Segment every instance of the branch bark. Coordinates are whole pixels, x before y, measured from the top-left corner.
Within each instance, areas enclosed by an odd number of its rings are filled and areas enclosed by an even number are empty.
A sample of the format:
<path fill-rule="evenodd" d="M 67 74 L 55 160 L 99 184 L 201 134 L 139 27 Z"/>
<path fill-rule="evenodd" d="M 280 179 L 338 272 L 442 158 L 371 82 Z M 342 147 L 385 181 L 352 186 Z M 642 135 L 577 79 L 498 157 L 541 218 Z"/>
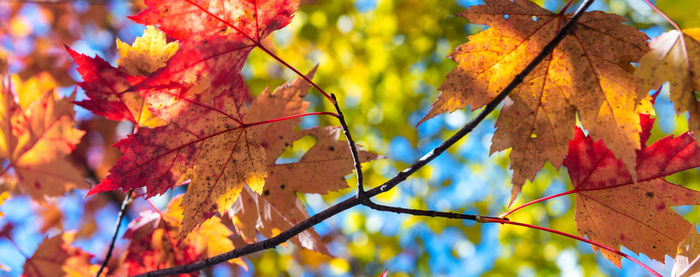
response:
<path fill-rule="evenodd" d="M 364 196 L 368 199 L 391 189 L 403 181 L 418 170 L 441 154 L 450 147 L 473 130 L 480 123 L 502 102 L 505 97 L 521 83 L 528 74 L 538 66 L 571 31 L 575 23 L 583 13 L 595 0 L 585 0 L 578 8 L 571 19 L 562 27 L 556 35 L 526 67 L 488 104 L 476 117 L 466 124 L 456 133 L 408 167 L 381 185 L 365 192 Z M 314 215 L 285 231 L 271 238 L 241 247 L 225 253 L 192 263 L 149 272 L 137 276 L 144 277 L 167 276 L 200 270 L 239 257 L 275 247 L 317 224 L 341 212 L 361 204 L 366 201 L 357 196 L 353 196 L 338 203 Z M 355 163 L 357 173 L 361 175 L 361 168 Z M 484 222 L 475 219 L 488 217 L 475 216 L 474 221 Z M 266 51 L 279 61 L 282 59 Z M 304 78 L 308 82 L 317 87 L 311 80 Z M 293 69 L 299 76 L 306 77 L 294 69 Z M 287 63 L 281 62 L 286 66 L 292 68 Z M 353 141 L 349 146 L 355 145 Z M 341 114 L 338 106 L 339 115 Z"/>

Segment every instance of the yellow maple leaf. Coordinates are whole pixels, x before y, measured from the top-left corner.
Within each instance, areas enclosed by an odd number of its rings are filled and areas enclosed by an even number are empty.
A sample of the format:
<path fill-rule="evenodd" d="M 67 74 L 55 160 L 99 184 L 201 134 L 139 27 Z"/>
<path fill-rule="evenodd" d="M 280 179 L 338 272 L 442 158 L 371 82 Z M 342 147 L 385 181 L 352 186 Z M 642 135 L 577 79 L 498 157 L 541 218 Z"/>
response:
<path fill-rule="evenodd" d="M 22 81 L 18 74 L 12 75 L 11 79 L 18 98 L 20 107 L 25 108 L 34 100 L 40 97 L 41 94 L 49 90 L 53 90 L 58 85 L 52 75 L 47 72 L 42 72 L 26 81 Z"/>
<path fill-rule="evenodd" d="M 179 46 L 177 42 L 173 42 L 167 43 L 164 33 L 153 26 L 149 25 L 144 32 L 143 36 L 136 38 L 132 46 L 117 39 L 117 45 L 119 56 L 117 63 L 118 66 L 123 68 L 131 75 L 147 75 L 155 71 L 164 66 L 166 61 L 177 51 Z"/>
<path fill-rule="evenodd" d="M 584 13 L 569 36 L 509 95 L 512 101 L 504 106 L 497 121 L 491 153 L 513 147 L 510 155 L 513 180 L 512 202 L 526 180 L 531 180 L 548 160 L 558 169 L 567 150 L 568 140 L 572 138 L 577 115 L 593 137 L 604 140 L 611 148 L 615 155 L 623 160 L 629 171 L 635 168 L 636 150 L 640 148 L 638 111 L 651 113 L 649 98 L 638 100 L 630 63 L 639 59 L 647 50 L 645 35 L 630 26 L 622 25 L 623 17 L 598 11 Z M 469 105 L 475 110 L 490 102 L 528 64 L 557 33 L 571 15 L 555 14 L 527 0 L 487 0 L 484 5 L 474 6 L 458 14 L 472 23 L 490 25 L 489 29 L 469 37 L 469 42 L 459 46 L 449 57 L 458 63 L 440 88 L 441 94 L 421 122 L 447 111 L 451 112 Z"/>
<path fill-rule="evenodd" d="M 670 81 L 670 97 L 678 113 L 689 112 L 689 130 L 700 135 L 700 102 L 698 102 L 697 94 L 700 89 L 700 28 L 684 29 L 682 34 L 675 30 L 664 33 L 652 39 L 650 43 L 651 50 L 643 56 L 634 75 L 638 78 L 639 92 L 640 96 L 646 95 L 649 90 L 657 88 L 666 81 Z"/>

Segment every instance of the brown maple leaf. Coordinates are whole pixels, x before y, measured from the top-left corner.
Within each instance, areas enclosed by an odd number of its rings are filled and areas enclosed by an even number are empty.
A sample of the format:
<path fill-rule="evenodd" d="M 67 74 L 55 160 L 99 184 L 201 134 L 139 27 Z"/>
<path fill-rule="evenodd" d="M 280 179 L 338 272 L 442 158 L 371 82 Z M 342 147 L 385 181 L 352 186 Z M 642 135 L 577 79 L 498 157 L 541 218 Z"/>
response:
<path fill-rule="evenodd" d="M 91 265 L 89 262 L 93 255 L 83 251 L 76 247 L 70 246 L 74 238 L 74 233 L 63 233 L 50 238 L 45 239 L 38 247 L 32 257 L 28 258 L 23 268 L 23 276 L 32 277 L 59 276 L 94 276 L 99 268 L 99 265 Z"/>
<path fill-rule="evenodd" d="M 241 198 L 237 200 L 231 211 L 236 228 L 247 243 L 256 241 L 256 229 L 269 238 L 299 223 L 309 217 L 304 205 L 298 197 L 297 193 L 310 193 L 323 194 L 349 187 L 344 177 L 352 172 L 354 168 L 351 155 L 346 142 L 338 140 L 342 129 L 338 127 L 326 127 L 324 128 L 314 128 L 295 133 L 291 137 L 293 142 L 307 135 L 316 137 L 316 144 L 310 148 L 298 162 L 292 163 L 272 164 L 268 165 L 269 175 L 265 181 L 265 187 L 261 196 L 247 189 L 241 194 Z M 291 240 L 305 248 L 329 255 L 319 236 L 313 229 L 308 229 Z M 379 155 L 367 151 L 359 150 L 360 162 L 365 162 L 381 158 Z"/>
<path fill-rule="evenodd" d="M 45 196 L 58 196 L 73 188 L 87 188 L 88 185 L 81 175 L 64 157 L 72 151 L 80 140 L 84 132 L 73 127 L 75 123 L 73 119 L 75 113 L 72 103 L 75 93 L 68 98 L 58 99 L 53 91 L 49 90 L 41 93 L 39 98 L 32 101 L 27 100 L 17 103 L 13 92 L 2 82 L 0 86 L 0 157 L 6 159 L 9 164 L 5 166 L 2 175 L 7 175 L 9 168 L 13 168 L 13 173 L 21 187 L 35 200 L 43 200 Z M 20 95 L 19 99 L 25 98 Z"/>
<path fill-rule="evenodd" d="M 636 90 L 630 63 L 636 61 L 647 51 L 646 36 L 633 27 L 621 24 L 625 19 L 621 16 L 595 11 L 584 13 L 569 36 L 511 93 L 512 103 L 504 106 L 497 121 L 491 153 L 511 148 L 510 156 L 513 179 L 512 202 L 526 180 L 531 180 L 547 160 L 559 169 L 567 147 L 567 141 L 572 138 L 577 114 L 592 136 L 605 141 L 631 171 L 635 166 L 635 151 L 640 148 Z M 449 57 L 459 63 L 439 89 L 443 91 L 421 122 L 447 111 L 451 112 L 469 105 L 475 110 L 490 102 L 542 49 L 557 33 L 571 15 L 555 14 L 527 0 L 487 0 L 484 5 L 474 6 L 458 14 L 472 23 L 490 25 L 488 29 L 470 37 L 468 42 L 459 46 Z M 650 113 L 649 100 L 645 97 L 641 106 L 645 112 Z"/>
<path fill-rule="evenodd" d="M 650 43 L 651 50 L 643 56 L 635 72 L 639 85 L 639 93 L 641 97 L 645 96 L 649 90 L 657 88 L 666 81 L 670 81 L 670 97 L 678 113 L 689 112 L 689 130 L 700 135 L 700 104 L 697 93 L 700 89 L 700 28 L 684 29 L 682 34 L 675 30 L 664 33 L 652 39 Z"/>
<path fill-rule="evenodd" d="M 664 255 L 673 255 L 678 244 L 693 226 L 673 210 L 670 206 L 689 205 L 697 205 L 700 201 L 700 192 L 675 185 L 664 180 L 665 176 L 684 170 L 700 166 L 700 148 L 691 134 L 687 132 L 675 138 L 668 136 L 648 146 L 645 145 L 650 133 L 654 121 L 646 115 L 641 115 L 642 129 L 640 139 L 644 144 L 638 152 L 635 171 L 637 176 L 636 183 L 622 161 L 616 158 L 608 147 L 601 141 L 596 142 L 577 128 L 574 140 L 569 143 L 569 152 L 562 164 L 567 167 L 576 195 L 576 219 L 578 232 L 592 240 L 618 250 L 621 245 L 636 253 L 641 253 L 659 261 L 664 261 Z M 606 250 L 600 249 L 604 256 L 620 267 L 620 256 Z"/>

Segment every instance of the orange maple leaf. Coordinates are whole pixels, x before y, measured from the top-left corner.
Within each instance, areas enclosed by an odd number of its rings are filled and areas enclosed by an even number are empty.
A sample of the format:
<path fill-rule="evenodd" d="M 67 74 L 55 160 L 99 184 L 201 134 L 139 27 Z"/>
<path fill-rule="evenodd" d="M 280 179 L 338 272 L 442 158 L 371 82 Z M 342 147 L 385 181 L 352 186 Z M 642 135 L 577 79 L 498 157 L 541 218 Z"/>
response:
<path fill-rule="evenodd" d="M 74 233 L 63 233 L 50 238 L 45 239 L 38 247 L 32 257 L 28 258 L 23 267 L 23 276 L 32 277 L 59 276 L 94 276 L 99 268 L 99 265 L 91 265 L 89 262 L 93 255 L 83 251 L 79 248 L 70 246 L 74 238 Z"/>
<path fill-rule="evenodd" d="M 634 72 L 639 81 L 639 90 L 640 96 L 646 95 L 649 90 L 657 88 L 666 81 L 670 81 L 670 97 L 678 113 L 689 112 L 689 130 L 700 135 L 700 104 L 697 93 L 700 89 L 700 28 L 684 29 L 682 34 L 675 30 L 664 33 L 652 39 L 650 43 L 651 50 L 641 58 L 639 67 Z"/>
<path fill-rule="evenodd" d="M 509 95 L 513 103 L 505 105 L 496 124 L 491 153 L 513 147 L 510 155 L 513 180 L 512 203 L 526 180 L 531 180 L 547 160 L 559 169 L 567 147 L 567 141 L 572 138 L 577 113 L 583 124 L 595 138 L 603 139 L 624 162 L 628 169 L 633 170 L 635 166 L 635 151 L 640 148 L 636 90 L 630 62 L 636 61 L 647 51 L 646 36 L 631 26 L 622 25 L 623 17 L 596 11 L 584 13 L 569 36 Z M 475 110 L 490 102 L 542 49 L 568 20 L 571 15 L 555 14 L 527 0 L 487 0 L 484 5 L 475 6 L 461 12 L 459 16 L 469 19 L 470 23 L 490 25 L 488 29 L 470 37 L 468 42 L 459 46 L 449 57 L 458 63 L 440 88 L 441 94 L 421 122 L 447 111 L 451 112 L 469 105 Z M 652 109 L 646 97 L 640 107 L 648 114 Z"/>
<path fill-rule="evenodd" d="M 684 170 L 700 166 L 700 148 L 691 134 L 687 132 L 675 138 L 668 136 L 648 146 L 643 145 L 637 154 L 636 172 L 637 178 L 636 183 L 620 160 L 600 141 L 596 142 L 577 128 L 574 140 L 570 142 L 569 152 L 563 163 L 567 168 L 577 195 L 575 216 L 578 232 L 592 240 L 617 249 L 622 245 L 637 253 L 641 253 L 659 261 L 664 261 L 664 255 L 673 255 L 679 243 L 693 226 L 673 210 L 670 206 L 689 205 L 697 205 L 700 201 L 700 192 L 675 185 L 664 180 L 665 176 Z M 640 140 L 646 144 L 654 120 L 643 114 L 641 118 L 643 130 L 640 134 Z M 611 252 L 600 249 L 604 256 L 620 267 L 620 256 Z"/>
<path fill-rule="evenodd" d="M 11 167 L 20 186 L 35 200 L 43 200 L 45 196 L 58 196 L 73 188 L 88 188 L 88 185 L 79 172 L 63 157 L 70 153 L 83 135 L 83 131 L 75 129 L 73 118 L 75 113 L 72 103 L 75 93 L 68 98 L 57 99 L 54 92 L 50 90 L 41 93 L 39 98 L 35 99 L 22 101 L 23 106 L 14 101 L 15 95 L 3 82 L 0 86 L 0 157 L 6 159 L 8 163 L 2 172 L 3 178 L 12 178 L 6 175 Z"/>

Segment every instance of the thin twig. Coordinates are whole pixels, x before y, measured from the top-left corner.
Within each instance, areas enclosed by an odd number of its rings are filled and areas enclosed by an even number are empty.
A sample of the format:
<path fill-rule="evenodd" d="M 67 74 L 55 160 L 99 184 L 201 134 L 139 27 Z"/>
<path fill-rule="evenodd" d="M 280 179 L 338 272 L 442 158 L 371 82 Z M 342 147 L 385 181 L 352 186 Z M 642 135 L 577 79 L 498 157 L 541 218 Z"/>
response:
<path fill-rule="evenodd" d="M 350 133 L 350 131 L 336 97 L 332 92 L 330 95 L 332 99 L 333 104 L 336 110 L 338 115 L 337 117 L 341 125 L 344 134 L 347 140 L 349 149 L 350 149 L 354 165 L 356 171 L 357 181 L 357 196 L 363 204 L 370 199 L 366 197 L 365 193 L 363 181 L 363 172 L 361 166 L 361 161 L 359 157 L 356 145 Z"/>
<path fill-rule="evenodd" d="M 562 27 L 554 38 L 543 48 L 538 56 L 525 68 L 513 80 L 498 96 L 487 105 L 478 116 L 464 126 L 456 133 L 446 140 L 439 146 L 429 152 L 414 163 L 383 184 L 365 192 L 366 197 L 370 198 L 389 190 L 397 185 L 426 164 L 435 158 L 470 132 L 491 112 L 495 109 L 506 96 L 542 61 L 550 54 L 558 44 L 569 32 L 585 10 L 592 4 L 595 0 L 586 0 L 579 7 L 571 19 Z M 166 276 L 190 272 L 203 269 L 239 257 L 274 247 L 286 241 L 317 224 L 339 213 L 361 204 L 359 197 L 353 196 L 322 211 L 312 216 L 281 233 L 268 239 L 247 245 L 219 255 L 192 263 L 144 273 L 136 276 Z"/>
<path fill-rule="evenodd" d="M 132 199 L 131 196 L 133 190 L 128 192 L 123 201 L 120 208 L 115 226 L 114 232 L 107 252 L 103 262 L 101 266 L 97 272 L 95 276 L 99 277 L 102 272 L 107 265 L 112 254 L 118 234 L 121 225 L 124 218 L 126 214 L 126 210 Z"/>
<path fill-rule="evenodd" d="M 376 210 L 401 214 L 406 214 L 418 216 L 438 217 L 452 219 L 459 219 L 470 220 L 484 223 L 486 219 L 499 220 L 509 220 L 506 218 L 494 217 L 486 216 L 465 214 L 450 212 L 445 212 L 429 210 L 414 209 L 410 209 L 398 207 L 383 205 L 372 202 L 368 203 L 364 205 Z"/>

